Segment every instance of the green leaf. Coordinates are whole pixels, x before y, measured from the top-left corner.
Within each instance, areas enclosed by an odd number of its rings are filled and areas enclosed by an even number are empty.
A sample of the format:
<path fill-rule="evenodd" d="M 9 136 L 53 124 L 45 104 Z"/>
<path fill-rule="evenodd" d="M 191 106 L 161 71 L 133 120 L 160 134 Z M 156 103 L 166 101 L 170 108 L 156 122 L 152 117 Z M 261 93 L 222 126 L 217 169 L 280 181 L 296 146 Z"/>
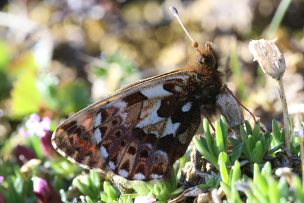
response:
<path fill-rule="evenodd" d="M 268 184 L 266 180 L 262 175 L 258 175 L 256 178 L 256 182 L 255 185 L 258 190 L 261 195 L 262 193 L 262 196 L 266 196 L 266 198 L 269 194 L 268 188 Z"/>
<path fill-rule="evenodd" d="M 224 151 L 226 152 L 228 148 L 228 142 L 227 144 L 228 140 L 228 123 L 227 125 L 226 121 L 224 117 L 221 117 L 220 122 L 221 127 L 223 134 L 224 148 L 225 148 Z"/>
<path fill-rule="evenodd" d="M 195 137 L 194 140 L 195 145 L 197 150 L 209 161 L 214 164 L 214 165 L 218 170 L 219 168 L 217 157 L 216 157 L 208 151 L 207 147 L 206 147 L 207 145 L 206 140 L 202 139 L 200 139 L 200 140 Z"/>
<path fill-rule="evenodd" d="M 222 178 L 222 182 L 223 182 L 229 185 L 230 183 L 230 181 L 228 171 L 226 165 L 227 159 L 228 161 L 228 156 L 225 152 L 221 152 L 219 156 L 219 161 L 220 173 Z"/>
<path fill-rule="evenodd" d="M 292 180 L 295 190 L 295 194 L 297 199 L 301 201 L 299 202 L 304 202 L 304 192 L 300 178 L 297 176 L 293 176 Z"/>
<path fill-rule="evenodd" d="M 275 179 L 269 178 L 268 182 L 267 180 L 269 187 L 268 186 L 269 190 L 269 198 L 271 203 L 280 203 L 280 197 L 281 195 L 279 190 L 278 189 L 278 185 L 277 181 L 273 180 Z"/>
<path fill-rule="evenodd" d="M 240 164 L 237 160 L 234 164 L 232 171 L 232 183 L 236 182 L 237 181 L 241 178 L 241 171 Z"/>
<path fill-rule="evenodd" d="M 252 160 L 252 149 L 250 147 L 250 143 L 249 138 L 252 137 L 253 136 L 249 136 L 249 137 L 246 135 L 246 132 L 242 126 L 240 126 L 240 128 L 242 136 L 244 142 L 244 146 L 243 150 L 245 155 L 246 155 L 248 160 Z"/>
<path fill-rule="evenodd" d="M 269 150 L 271 143 L 271 139 L 272 141 L 271 136 L 269 132 L 266 132 L 264 135 L 265 141 L 263 143 L 264 150 L 267 151 Z"/>
<path fill-rule="evenodd" d="M 242 137 L 242 138 L 244 142 L 247 138 L 247 133 L 242 125 L 240 126 L 240 130 Z"/>
<path fill-rule="evenodd" d="M 252 192 L 254 196 L 255 202 L 256 203 L 264 202 L 267 203 L 271 203 L 269 202 L 269 198 L 268 196 L 270 195 L 265 196 L 265 195 L 261 193 L 260 188 L 259 189 L 258 185 L 254 184 L 251 184 Z"/>
<path fill-rule="evenodd" d="M 260 134 L 260 124 L 258 124 L 260 123 L 256 124 L 253 130 L 252 134 L 257 140 Z"/>
<path fill-rule="evenodd" d="M 279 181 L 278 185 L 278 189 L 280 194 L 278 194 L 282 197 L 279 199 L 283 199 L 283 197 L 286 201 L 290 195 L 289 192 L 290 194 L 289 186 L 285 178 L 280 178 Z"/>
<path fill-rule="evenodd" d="M 214 147 L 215 143 L 214 144 L 214 139 L 211 134 L 210 130 L 209 121 L 206 119 L 204 119 L 204 130 L 205 132 L 207 145 L 210 152 L 215 156 L 217 156 L 217 152 Z"/>
<path fill-rule="evenodd" d="M 125 195 L 121 195 L 119 199 L 118 203 L 133 203 L 133 199 L 134 199 L 139 195 L 135 194 L 123 194 Z"/>
<path fill-rule="evenodd" d="M 14 181 L 12 177 L 8 182 L 8 191 L 10 191 L 10 195 L 6 196 L 6 199 L 10 201 L 8 202 L 17 203 L 19 202 L 22 201 L 17 191 L 16 190 L 15 185 L 14 187 L 14 183 L 15 179 Z"/>
<path fill-rule="evenodd" d="M 96 197 L 98 195 L 101 188 L 98 188 L 94 187 L 94 184 L 91 178 L 89 177 L 87 177 L 87 179 L 88 183 L 86 184 L 89 189 L 93 195 L 91 195 L 92 198 Z"/>
<path fill-rule="evenodd" d="M 261 174 L 267 177 L 267 176 L 271 176 L 272 175 L 272 171 L 271 164 L 270 162 L 266 162 L 266 163 L 262 169 Z"/>
<path fill-rule="evenodd" d="M 223 182 L 220 183 L 220 184 L 224 191 L 227 196 L 231 195 L 231 190 L 228 184 L 227 184 Z"/>
<path fill-rule="evenodd" d="M 255 180 L 256 182 L 256 177 L 260 176 L 260 169 L 259 165 L 255 163 L 254 165 L 253 178 L 254 183 L 256 183 Z"/>
<path fill-rule="evenodd" d="M 104 181 L 103 188 L 104 191 L 106 195 L 108 200 L 107 202 L 113 202 L 114 200 L 118 200 L 119 194 L 119 193 L 108 181 Z"/>
<path fill-rule="evenodd" d="M 100 173 L 99 173 L 95 171 L 91 170 L 90 173 L 90 180 L 92 180 L 92 183 L 96 189 L 100 190 L 101 188 L 100 177 Z"/>
<path fill-rule="evenodd" d="M 86 198 L 86 202 L 89 203 L 94 203 L 94 201 L 88 196 L 84 197 Z"/>
<path fill-rule="evenodd" d="M 87 185 L 83 183 L 78 179 L 76 182 L 76 186 L 80 191 L 81 193 L 87 196 L 94 196 L 94 192 L 92 192 L 88 185 Z"/>
<path fill-rule="evenodd" d="M 256 144 L 254 149 L 253 150 L 252 155 L 253 153 L 253 162 L 257 163 L 261 163 L 263 161 L 264 155 L 266 152 L 263 151 L 263 146 L 261 141 L 259 140 Z"/>
<path fill-rule="evenodd" d="M 218 154 L 222 152 L 225 152 L 224 139 L 223 133 L 220 123 L 217 123 L 216 126 L 216 149 Z"/>
<path fill-rule="evenodd" d="M 230 162 L 228 154 L 225 152 L 221 152 L 219 155 L 218 159 L 220 160 L 218 161 L 222 161 L 226 164 L 228 164 Z"/>
<path fill-rule="evenodd" d="M 150 188 L 149 190 L 148 184 L 142 181 L 131 181 L 130 183 L 132 187 L 136 192 L 137 193 L 142 196 L 147 196 L 150 192 Z"/>
<path fill-rule="evenodd" d="M 272 128 L 273 134 L 272 132 L 274 140 L 277 146 L 281 141 L 281 134 L 278 124 L 276 120 L 273 120 L 272 123 Z"/>
<path fill-rule="evenodd" d="M 268 155 L 270 155 L 274 153 L 280 149 L 283 148 L 281 147 L 285 145 L 284 144 L 282 141 L 281 143 L 267 152 Z"/>
<path fill-rule="evenodd" d="M 105 192 L 101 192 L 100 195 L 101 200 L 104 202 L 108 202 L 108 200 L 107 196 Z"/>
<path fill-rule="evenodd" d="M 239 140 L 232 137 L 230 137 L 228 138 L 230 143 L 231 143 L 232 146 L 236 147 L 240 145 L 240 144 L 244 142 L 239 141 Z"/>
<path fill-rule="evenodd" d="M 245 123 L 247 135 L 253 135 L 253 133 L 252 128 L 250 124 L 246 119 Z"/>
<path fill-rule="evenodd" d="M 252 152 L 254 148 L 257 141 L 255 139 L 252 135 L 249 135 L 248 138 L 248 147 L 250 152 Z"/>
<path fill-rule="evenodd" d="M 243 151 L 243 149 L 244 143 L 242 143 L 238 145 L 232 154 L 231 158 L 231 162 L 233 163 L 238 160 L 241 155 Z"/>
<path fill-rule="evenodd" d="M 172 172 L 171 175 L 172 176 L 168 179 L 160 180 L 156 181 L 151 181 L 147 183 L 142 182 L 145 187 L 148 187 L 149 191 L 149 193 L 143 196 L 152 196 L 156 198 L 160 201 L 162 201 L 166 202 L 170 199 L 177 194 L 181 193 L 184 190 L 181 188 L 177 188 L 177 185 L 176 172 Z"/>

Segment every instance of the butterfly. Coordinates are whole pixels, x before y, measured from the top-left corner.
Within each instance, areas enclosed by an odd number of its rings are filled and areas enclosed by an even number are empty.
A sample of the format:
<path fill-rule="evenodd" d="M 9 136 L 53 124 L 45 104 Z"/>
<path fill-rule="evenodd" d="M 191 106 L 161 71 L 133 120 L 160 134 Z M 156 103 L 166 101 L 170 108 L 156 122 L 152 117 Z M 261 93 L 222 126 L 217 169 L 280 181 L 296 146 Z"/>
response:
<path fill-rule="evenodd" d="M 201 121 L 201 116 L 209 118 L 213 117 L 217 111 L 216 99 L 223 91 L 222 73 L 218 71 L 219 63 L 219 57 L 212 44 L 208 41 L 204 47 L 199 49 L 195 60 L 184 68 L 146 79 L 137 82 L 119 90 L 110 96 L 98 102 L 91 105 L 64 121 L 53 134 L 52 143 L 55 149 L 69 160 L 82 167 L 99 171 L 105 173 L 113 173 L 130 180 L 150 180 L 161 179 L 167 176 L 172 168 L 175 161 L 182 157 L 198 128 Z"/>

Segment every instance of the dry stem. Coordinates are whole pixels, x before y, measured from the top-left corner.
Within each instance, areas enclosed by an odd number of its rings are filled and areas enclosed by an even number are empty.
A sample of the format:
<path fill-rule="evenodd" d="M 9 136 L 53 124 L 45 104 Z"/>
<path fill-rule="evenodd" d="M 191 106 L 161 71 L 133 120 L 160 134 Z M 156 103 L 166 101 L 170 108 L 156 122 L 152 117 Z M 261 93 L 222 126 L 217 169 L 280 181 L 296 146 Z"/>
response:
<path fill-rule="evenodd" d="M 285 135 L 285 139 L 286 147 L 290 152 L 290 144 L 291 140 L 290 135 L 290 123 L 289 119 L 288 108 L 285 93 L 282 78 L 278 80 L 277 79 L 278 89 L 278 90 L 282 105 L 283 117 L 284 127 Z"/>

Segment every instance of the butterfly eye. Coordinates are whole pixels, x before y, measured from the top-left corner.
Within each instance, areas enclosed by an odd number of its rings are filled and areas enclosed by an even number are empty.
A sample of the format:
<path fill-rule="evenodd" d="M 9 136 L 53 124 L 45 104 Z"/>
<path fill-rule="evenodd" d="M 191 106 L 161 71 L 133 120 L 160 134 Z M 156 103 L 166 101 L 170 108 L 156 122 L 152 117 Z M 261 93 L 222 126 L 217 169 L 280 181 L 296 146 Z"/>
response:
<path fill-rule="evenodd" d="M 206 62 L 206 58 L 203 56 L 202 56 L 198 58 L 198 62 L 201 64 L 205 64 Z"/>

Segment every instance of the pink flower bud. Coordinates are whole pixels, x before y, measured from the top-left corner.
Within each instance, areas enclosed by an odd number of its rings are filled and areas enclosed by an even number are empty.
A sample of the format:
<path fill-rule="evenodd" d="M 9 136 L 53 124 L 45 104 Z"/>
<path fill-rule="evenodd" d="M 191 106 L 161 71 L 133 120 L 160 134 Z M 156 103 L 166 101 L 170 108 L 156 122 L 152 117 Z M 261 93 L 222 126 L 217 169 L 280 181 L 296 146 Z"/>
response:
<path fill-rule="evenodd" d="M 14 152 L 15 158 L 18 164 L 22 166 L 24 164 L 28 161 L 34 158 L 36 158 L 36 156 L 34 152 L 30 149 L 26 147 L 21 145 L 17 145 L 16 149 L 15 147 L 13 154 Z"/>
<path fill-rule="evenodd" d="M 59 195 L 55 190 L 50 183 L 43 179 L 39 177 L 34 177 L 32 178 L 33 184 L 33 190 L 37 197 L 39 202 L 44 203 L 57 203 L 61 202 L 60 196 Z"/>

